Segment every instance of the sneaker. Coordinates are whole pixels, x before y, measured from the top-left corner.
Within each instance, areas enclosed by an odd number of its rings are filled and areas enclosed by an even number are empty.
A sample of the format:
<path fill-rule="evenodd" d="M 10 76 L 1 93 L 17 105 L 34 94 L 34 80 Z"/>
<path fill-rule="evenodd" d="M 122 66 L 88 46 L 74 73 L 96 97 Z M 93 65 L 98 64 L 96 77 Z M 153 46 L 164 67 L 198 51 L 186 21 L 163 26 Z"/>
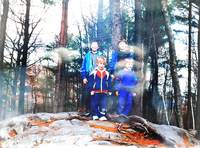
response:
<path fill-rule="evenodd" d="M 104 116 L 103 116 L 99 118 L 99 120 L 104 121 L 106 121 L 108 119 Z"/>
<path fill-rule="evenodd" d="M 89 117 L 90 115 L 90 113 L 88 112 L 83 114 L 85 115 L 83 116 Z"/>
<path fill-rule="evenodd" d="M 93 121 L 94 120 L 98 120 L 100 118 L 97 116 L 92 116 Z"/>

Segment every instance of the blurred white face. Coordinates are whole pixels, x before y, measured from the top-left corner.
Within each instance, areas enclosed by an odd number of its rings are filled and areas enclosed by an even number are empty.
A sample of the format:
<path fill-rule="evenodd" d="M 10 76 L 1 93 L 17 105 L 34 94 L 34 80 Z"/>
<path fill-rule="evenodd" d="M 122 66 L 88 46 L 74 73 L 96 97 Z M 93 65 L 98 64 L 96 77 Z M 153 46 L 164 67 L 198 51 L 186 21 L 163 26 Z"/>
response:
<path fill-rule="evenodd" d="M 125 60 L 125 67 L 128 69 L 132 69 L 133 65 L 133 61 L 131 60 Z"/>
<path fill-rule="evenodd" d="M 96 52 L 99 47 L 97 42 L 92 42 L 91 45 L 92 52 Z"/>
<path fill-rule="evenodd" d="M 128 46 L 124 41 L 120 41 L 122 42 L 119 42 L 118 46 L 120 50 L 124 50 L 124 51 L 128 50 Z"/>

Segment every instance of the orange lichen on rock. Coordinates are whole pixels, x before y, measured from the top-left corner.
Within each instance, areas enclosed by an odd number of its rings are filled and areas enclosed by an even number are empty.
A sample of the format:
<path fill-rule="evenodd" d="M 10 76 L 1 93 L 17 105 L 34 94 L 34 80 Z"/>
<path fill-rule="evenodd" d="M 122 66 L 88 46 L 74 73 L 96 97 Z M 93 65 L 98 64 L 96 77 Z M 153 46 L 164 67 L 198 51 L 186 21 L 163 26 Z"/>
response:
<path fill-rule="evenodd" d="M 186 148 L 187 147 L 193 147 L 195 146 L 191 144 L 187 135 L 184 135 L 183 138 L 183 142 Z"/>
<path fill-rule="evenodd" d="M 135 144 L 146 146 L 149 145 L 153 145 L 162 146 L 161 141 L 158 139 L 149 138 L 147 135 L 146 137 L 144 133 L 136 132 L 126 132 L 128 133 L 123 133 L 123 134 L 125 137 L 123 140 L 130 143 Z"/>
<path fill-rule="evenodd" d="M 120 130 L 118 124 L 117 126 L 109 127 L 104 125 L 90 124 L 91 127 L 106 130 L 104 131 L 118 133 L 122 135 L 121 138 L 122 139 L 106 139 L 107 140 L 111 141 L 115 143 L 116 143 L 117 140 L 117 143 L 126 144 L 134 144 L 143 146 L 152 145 L 161 146 L 165 146 L 161 143 L 160 139 L 152 138 L 149 137 L 143 133 L 134 131 L 129 131 L 128 128 L 130 126 L 125 125 L 127 126 L 120 125 Z M 95 137 L 95 140 L 106 140 L 104 139 L 106 138 L 102 137 L 98 136 L 99 137 Z M 124 131 L 119 131 L 122 130 Z"/>
<path fill-rule="evenodd" d="M 108 132 L 118 132 L 118 129 L 115 127 L 109 127 L 101 125 L 90 124 L 90 127 L 101 129 L 102 129 Z"/>
<path fill-rule="evenodd" d="M 122 129 L 123 130 L 129 129 L 131 127 L 127 124 L 123 124 L 111 122 L 108 122 L 105 124 L 101 124 L 101 122 L 96 122 L 94 123 L 89 123 L 90 127 L 92 127 L 102 129 L 106 131 L 115 132 L 117 132 Z M 104 121 L 102 122 L 104 123 Z"/>
<path fill-rule="evenodd" d="M 9 131 L 8 135 L 13 138 L 14 137 L 18 134 L 17 133 L 15 129 L 13 129 Z"/>

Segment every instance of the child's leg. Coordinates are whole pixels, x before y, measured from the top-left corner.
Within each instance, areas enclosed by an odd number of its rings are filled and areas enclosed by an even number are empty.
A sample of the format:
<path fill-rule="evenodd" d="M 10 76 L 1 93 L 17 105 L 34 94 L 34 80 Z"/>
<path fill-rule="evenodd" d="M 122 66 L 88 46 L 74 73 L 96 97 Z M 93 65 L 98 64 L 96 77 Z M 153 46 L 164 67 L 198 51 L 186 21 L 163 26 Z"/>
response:
<path fill-rule="evenodd" d="M 91 106 L 90 111 L 92 116 L 98 116 L 99 113 L 98 106 L 99 99 L 98 94 L 95 94 L 91 96 L 91 100 L 90 103 L 91 101 Z"/>
<path fill-rule="evenodd" d="M 102 117 L 100 116 L 105 116 L 107 109 L 107 97 L 106 99 L 107 95 L 105 94 L 100 94 L 100 99 L 99 97 L 100 103 L 99 105 L 100 107 L 99 106 L 100 114 L 99 116 Z"/>
<path fill-rule="evenodd" d="M 122 90 L 119 91 L 118 104 L 118 109 L 117 110 L 118 114 L 124 114 L 124 110 L 126 103 L 125 99 L 126 101 L 126 91 Z"/>
<path fill-rule="evenodd" d="M 124 109 L 123 114 L 128 115 L 129 115 L 130 111 L 131 113 L 132 107 L 132 101 L 133 97 L 132 93 L 127 91 L 126 105 Z"/>

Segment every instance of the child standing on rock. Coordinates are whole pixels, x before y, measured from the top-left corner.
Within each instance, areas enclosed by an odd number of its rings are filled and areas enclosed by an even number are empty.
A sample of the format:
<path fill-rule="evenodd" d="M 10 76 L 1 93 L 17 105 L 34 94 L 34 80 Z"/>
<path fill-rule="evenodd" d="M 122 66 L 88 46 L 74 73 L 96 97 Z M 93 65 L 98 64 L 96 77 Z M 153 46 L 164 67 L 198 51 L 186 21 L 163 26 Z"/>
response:
<path fill-rule="evenodd" d="M 97 68 L 90 74 L 89 79 L 89 85 L 91 96 L 91 104 L 90 113 L 92 116 L 93 120 L 107 120 L 106 116 L 107 104 L 107 100 L 106 102 L 107 95 L 111 95 L 111 78 L 109 73 L 105 68 L 106 62 L 106 58 L 102 56 L 98 56 L 100 57 L 97 57 L 97 62 L 96 60 Z"/>
<path fill-rule="evenodd" d="M 132 109 L 134 96 L 137 95 L 134 93 L 134 89 L 138 82 L 138 80 L 134 71 L 132 70 L 133 66 L 133 59 L 130 58 L 126 58 L 122 63 L 120 70 L 115 73 L 116 77 L 117 83 L 115 87 L 116 90 L 118 90 L 118 107 L 117 112 L 118 114 L 129 115 Z"/>

